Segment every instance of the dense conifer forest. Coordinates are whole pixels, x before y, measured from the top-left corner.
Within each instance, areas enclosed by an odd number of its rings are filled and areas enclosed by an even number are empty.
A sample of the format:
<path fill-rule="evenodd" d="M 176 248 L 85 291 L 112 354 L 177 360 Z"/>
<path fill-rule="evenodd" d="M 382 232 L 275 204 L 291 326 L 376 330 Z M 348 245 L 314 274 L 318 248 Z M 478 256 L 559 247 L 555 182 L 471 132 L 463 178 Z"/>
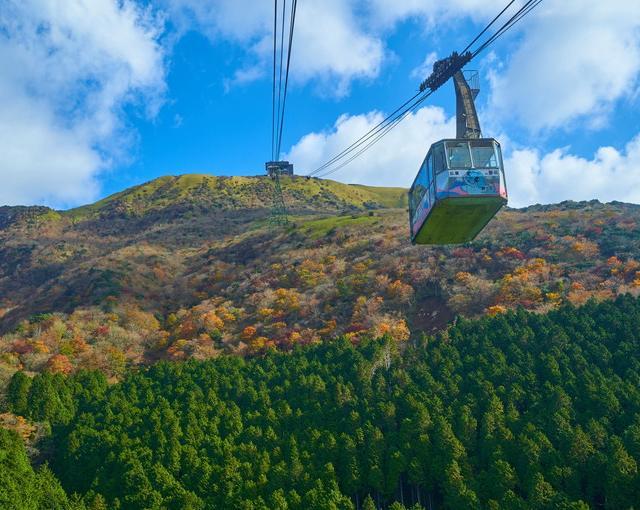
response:
<path fill-rule="evenodd" d="M 357 345 L 346 339 L 293 349 L 291 353 L 270 352 L 248 359 L 226 355 L 206 361 L 164 362 L 128 373 L 120 383 L 109 385 L 101 373 L 82 370 L 67 376 L 46 371 L 31 378 L 18 371 L 11 379 L 6 398 L 6 410 L 41 423 L 51 431 L 39 443 L 41 467 L 31 468 L 18 435 L 0 430 L 0 502 L 3 508 L 108 508 L 333 509 L 414 508 L 437 509 L 629 509 L 640 502 L 640 301 L 628 296 L 576 308 L 569 304 L 543 315 L 521 309 L 476 320 L 460 319 L 445 332 L 401 345 L 389 338 L 362 341 Z"/>

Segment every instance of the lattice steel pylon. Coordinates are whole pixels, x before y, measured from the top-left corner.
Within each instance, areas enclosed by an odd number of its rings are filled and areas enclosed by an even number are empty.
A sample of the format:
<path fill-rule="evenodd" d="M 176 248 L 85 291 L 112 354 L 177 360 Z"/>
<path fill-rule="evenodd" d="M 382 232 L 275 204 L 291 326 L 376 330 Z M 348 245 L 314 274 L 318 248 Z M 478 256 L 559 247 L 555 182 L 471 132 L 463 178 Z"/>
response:
<path fill-rule="evenodd" d="M 266 168 L 267 174 L 271 177 L 274 187 L 273 202 L 269 221 L 272 226 L 283 226 L 289 223 L 288 215 L 285 203 L 280 180 L 280 175 L 293 175 L 293 165 L 286 161 L 266 162 Z"/>

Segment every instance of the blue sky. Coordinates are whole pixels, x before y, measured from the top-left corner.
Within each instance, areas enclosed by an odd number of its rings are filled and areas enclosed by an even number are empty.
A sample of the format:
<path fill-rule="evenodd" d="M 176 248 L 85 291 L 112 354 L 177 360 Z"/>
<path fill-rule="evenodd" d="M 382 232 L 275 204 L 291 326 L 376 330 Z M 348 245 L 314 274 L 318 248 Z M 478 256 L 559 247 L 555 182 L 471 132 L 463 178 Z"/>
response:
<path fill-rule="evenodd" d="M 162 175 L 199 172 L 220 175 L 257 175 L 270 155 L 272 2 L 265 0 L 165 0 L 138 2 L 131 0 L 0 0 L 0 123 L 0 204 L 45 204 L 57 207 L 72 207 Z M 545 0 L 531 16 L 468 67 L 481 70 L 482 90 L 478 103 L 484 135 L 498 137 L 504 147 L 512 206 L 594 198 L 640 202 L 640 3 L 623 0 Z M 310 171 L 356 138 L 412 94 L 427 71 L 421 65 L 463 47 L 507 1 L 452 0 L 448 2 L 416 0 L 300 0 L 282 150 L 301 174 Z M 339 181 L 408 187 L 430 142 L 453 134 L 454 92 L 449 83 L 365 156 L 331 176 Z"/>

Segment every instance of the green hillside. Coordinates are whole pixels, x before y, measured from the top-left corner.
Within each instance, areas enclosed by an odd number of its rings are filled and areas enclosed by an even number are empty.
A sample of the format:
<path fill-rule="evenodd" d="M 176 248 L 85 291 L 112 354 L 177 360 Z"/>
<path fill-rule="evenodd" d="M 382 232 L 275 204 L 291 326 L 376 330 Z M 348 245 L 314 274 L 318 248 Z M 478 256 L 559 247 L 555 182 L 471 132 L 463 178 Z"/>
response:
<path fill-rule="evenodd" d="M 96 203 L 67 211 L 62 214 L 77 219 L 81 219 L 99 215 L 120 214 L 143 215 L 150 212 L 178 206 L 204 206 L 216 209 L 258 209 L 271 207 L 273 188 L 271 180 L 267 177 L 222 177 L 199 174 L 189 174 L 177 176 L 166 176 L 112 195 Z M 406 207 L 407 201 L 406 190 L 399 188 L 379 188 L 367 186 L 349 185 L 329 180 L 309 179 L 299 176 L 285 177 L 281 179 L 286 205 L 294 211 L 334 211 L 358 208 L 391 208 Z"/>

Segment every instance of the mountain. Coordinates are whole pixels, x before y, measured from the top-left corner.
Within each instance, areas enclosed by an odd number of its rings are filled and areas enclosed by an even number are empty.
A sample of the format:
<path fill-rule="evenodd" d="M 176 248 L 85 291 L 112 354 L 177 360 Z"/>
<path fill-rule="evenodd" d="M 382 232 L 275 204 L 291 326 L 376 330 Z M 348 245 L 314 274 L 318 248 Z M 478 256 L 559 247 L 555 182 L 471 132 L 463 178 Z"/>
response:
<path fill-rule="evenodd" d="M 550 310 L 567 301 L 576 304 L 640 291 L 640 207 L 631 204 L 586 202 L 503 210 L 474 242 L 464 246 L 442 247 L 411 246 L 408 237 L 405 189 L 376 188 L 301 177 L 283 178 L 283 191 L 293 220 L 287 228 L 273 229 L 268 222 L 273 186 L 267 177 L 215 177 L 201 174 L 159 178 L 87 206 L 60 212 L 43 207 L 0 207 L 0 333 L 0 366 L 6 375 L 18 369 L 72 371 L 80 367 L 97 368 L 117 377 L 127 366 L 161 359 L 208 358 L 222 352 L 253 353 L 274 347 L 286 349 L 343 334 L 355 341 L 368 336 L 387 335 L 399 341 L 440 330 L 457 316 L 495 315 L 519 306 L 536 311 Z"/>
<path fill-rule="evenodd" d="M 0 215 L 0 508 L 239 508 L 340 509 L 507 508 L 630 508 L 639 498 L 640 427 L 639 423 L 640 207 L 624 203 L 574 202 L 502 210 L 473 244 L 444 247 L 411 246 L 408 236 L 405 190 L 356 186 L 296 177 L 282 180 L 292 223 L 275 229 L 268 220 L 273 186 L 267 178 L 225 178 L 193 175 L 161 178 L 72 211 L 57 211 L 44 207 L 2 207 Z"/>
<path fill-rule="evenodd" d="M 148 268 L 147 257 L 165 262 L 172 271 L 178 271 L 188 250 L 200 247 L 206 242 L 220 241 L 263 226 L 271 204 L 272 186 L 268 178 L 234 177 L 229 178 L 200 175 L 186 175 L 177 177 L 164 177 L 113 195 L 94 204 L 67 211 L 56 211 L 43 207 L 0 207 L 0 294 L 3 298 L 3 308 L 10 309 L 4 321 L 5 326 L 36 312 L 70 310 L 81 304 L 97 303 L 113 292 L 125 287 L 135 294 L 143 291 L 144 282 L 124 282 Z M 287 203 L 294 214 L 353 212 L 391 207 L 403 207 L 406 203 L 406 193 L 401 188 L 375 188 L 299 178 L 284 178 L 283 186 Z M 129 271 L 138 261 L 142 266 L 139 271 Z M 137 253 L 135 246 L 144 248 L 145 254 Z M 170 301 L 176 297 L 181 304 L 181 296 L 169 297 Z"/>

